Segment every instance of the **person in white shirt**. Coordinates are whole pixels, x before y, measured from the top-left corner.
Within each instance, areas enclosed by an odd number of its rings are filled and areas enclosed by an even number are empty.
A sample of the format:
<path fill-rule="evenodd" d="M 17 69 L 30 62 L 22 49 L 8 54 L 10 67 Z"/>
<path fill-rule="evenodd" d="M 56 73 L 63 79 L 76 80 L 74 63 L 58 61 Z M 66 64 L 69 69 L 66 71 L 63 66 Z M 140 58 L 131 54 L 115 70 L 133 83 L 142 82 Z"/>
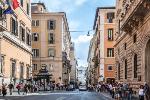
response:
<path fill-rule="evenodd" d="M 141 85 L 139 91 L 139 100 L 144 100 L 144 87 L 145 86 Z"/>

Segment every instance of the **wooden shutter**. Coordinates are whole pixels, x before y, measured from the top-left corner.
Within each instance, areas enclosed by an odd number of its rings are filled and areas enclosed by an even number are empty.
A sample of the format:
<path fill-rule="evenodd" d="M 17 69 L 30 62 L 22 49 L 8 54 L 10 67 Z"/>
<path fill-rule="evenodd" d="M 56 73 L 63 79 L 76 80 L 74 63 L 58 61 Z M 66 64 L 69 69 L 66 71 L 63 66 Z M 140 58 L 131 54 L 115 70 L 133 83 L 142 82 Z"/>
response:
<path fill-rule="evenodd" d="M 47 29 L 50 30 L 50 23 L 49 25 L 50 21 L 49 19 L 47 22 Z"/>
<path fill-rule="evenodd" d="M 16 31 L 15 35 L 18 36 L 18 21 L 16 21 L 16 25 L 15 28 L 16 26 Z"/>

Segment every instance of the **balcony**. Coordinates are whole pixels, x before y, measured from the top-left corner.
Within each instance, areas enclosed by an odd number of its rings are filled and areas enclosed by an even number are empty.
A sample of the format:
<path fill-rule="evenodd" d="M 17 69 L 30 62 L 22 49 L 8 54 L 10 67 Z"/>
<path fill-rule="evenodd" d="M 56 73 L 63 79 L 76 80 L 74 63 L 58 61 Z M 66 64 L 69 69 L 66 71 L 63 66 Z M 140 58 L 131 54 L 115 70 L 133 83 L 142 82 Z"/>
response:
<path fill-rule="evenodd" d="M 122 30 L 125 32 L 130 33 L 133 29 L 134 28 L 138 27 L 139 25 L 139 24 L 147 14 L 150 10 L 149 9 L 150 1 L 146 0 L 133 0 L 135 1 L 131 0 L 133 1 L 129 3 L 131 4 L 126 4 L 126 8 L 125 9 L 124 7 L 125 11 L 121 13 L 121 21 L 120 25 Z"/>
<path fill-rule="evenodd" d="M 0 32 L 6 31 L 7 30 L 7 26 L 6 21 L 5 19 L 1 19 L 0 17 Z"/>

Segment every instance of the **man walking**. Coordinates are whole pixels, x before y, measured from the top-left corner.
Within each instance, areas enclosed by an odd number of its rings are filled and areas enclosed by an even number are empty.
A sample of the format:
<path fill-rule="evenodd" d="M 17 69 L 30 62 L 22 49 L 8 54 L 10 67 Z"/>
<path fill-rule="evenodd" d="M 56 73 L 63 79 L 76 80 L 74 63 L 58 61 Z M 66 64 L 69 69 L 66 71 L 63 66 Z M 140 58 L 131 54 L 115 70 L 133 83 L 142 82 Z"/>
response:
<path fill-rule="evenodd" d="M 8 86 L 10 94 L 11 96 L 12 94 L 12 92 L 14 88 L 14 86 L 11 82 Z"/>
<path fill-rule="evenodd" d="M 146 100 L 150 100 L 150 88 L 148 84 L 146 82 L 144 86 L 144 91 L 146 99 Z"/>

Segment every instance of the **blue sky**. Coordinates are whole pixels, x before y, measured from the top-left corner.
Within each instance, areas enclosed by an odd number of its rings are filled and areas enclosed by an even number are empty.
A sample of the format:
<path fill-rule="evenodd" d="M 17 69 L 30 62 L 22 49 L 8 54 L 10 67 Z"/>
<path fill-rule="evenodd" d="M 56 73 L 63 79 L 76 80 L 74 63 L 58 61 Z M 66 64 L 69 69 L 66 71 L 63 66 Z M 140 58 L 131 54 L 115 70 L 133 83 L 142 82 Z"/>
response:
<path fill-rule="evenodd" d="M 94 22 L 95 15 L 96 9 L 97 7 L 110 6 L 115 6 L 115 1 L 117 0 L 41 0 L 40 1 L 45 3 L 48 10 L 48 11 L 55 12 L 66 12 L 69 25 L 70 31 L 85 31 L 83 32 L 73 33 L 73 32 L 71 33 L 72 41 L 75 42 L 75 51 L 76 49 L 75 55 L 76 53 L 76 58 L 78 58 L 78 65 L 81 66 L 87 66 L 87 59 L 89 46 L 90 38 L 91 40 L 92 36 L 93 35 L 89 36 L 86 35 L 88 31 L 92 29 Z M 32 0 L 32 2 L 38 2 L 39 0 Z M 92 32 L 91 33 L 92 35 Z"/>

